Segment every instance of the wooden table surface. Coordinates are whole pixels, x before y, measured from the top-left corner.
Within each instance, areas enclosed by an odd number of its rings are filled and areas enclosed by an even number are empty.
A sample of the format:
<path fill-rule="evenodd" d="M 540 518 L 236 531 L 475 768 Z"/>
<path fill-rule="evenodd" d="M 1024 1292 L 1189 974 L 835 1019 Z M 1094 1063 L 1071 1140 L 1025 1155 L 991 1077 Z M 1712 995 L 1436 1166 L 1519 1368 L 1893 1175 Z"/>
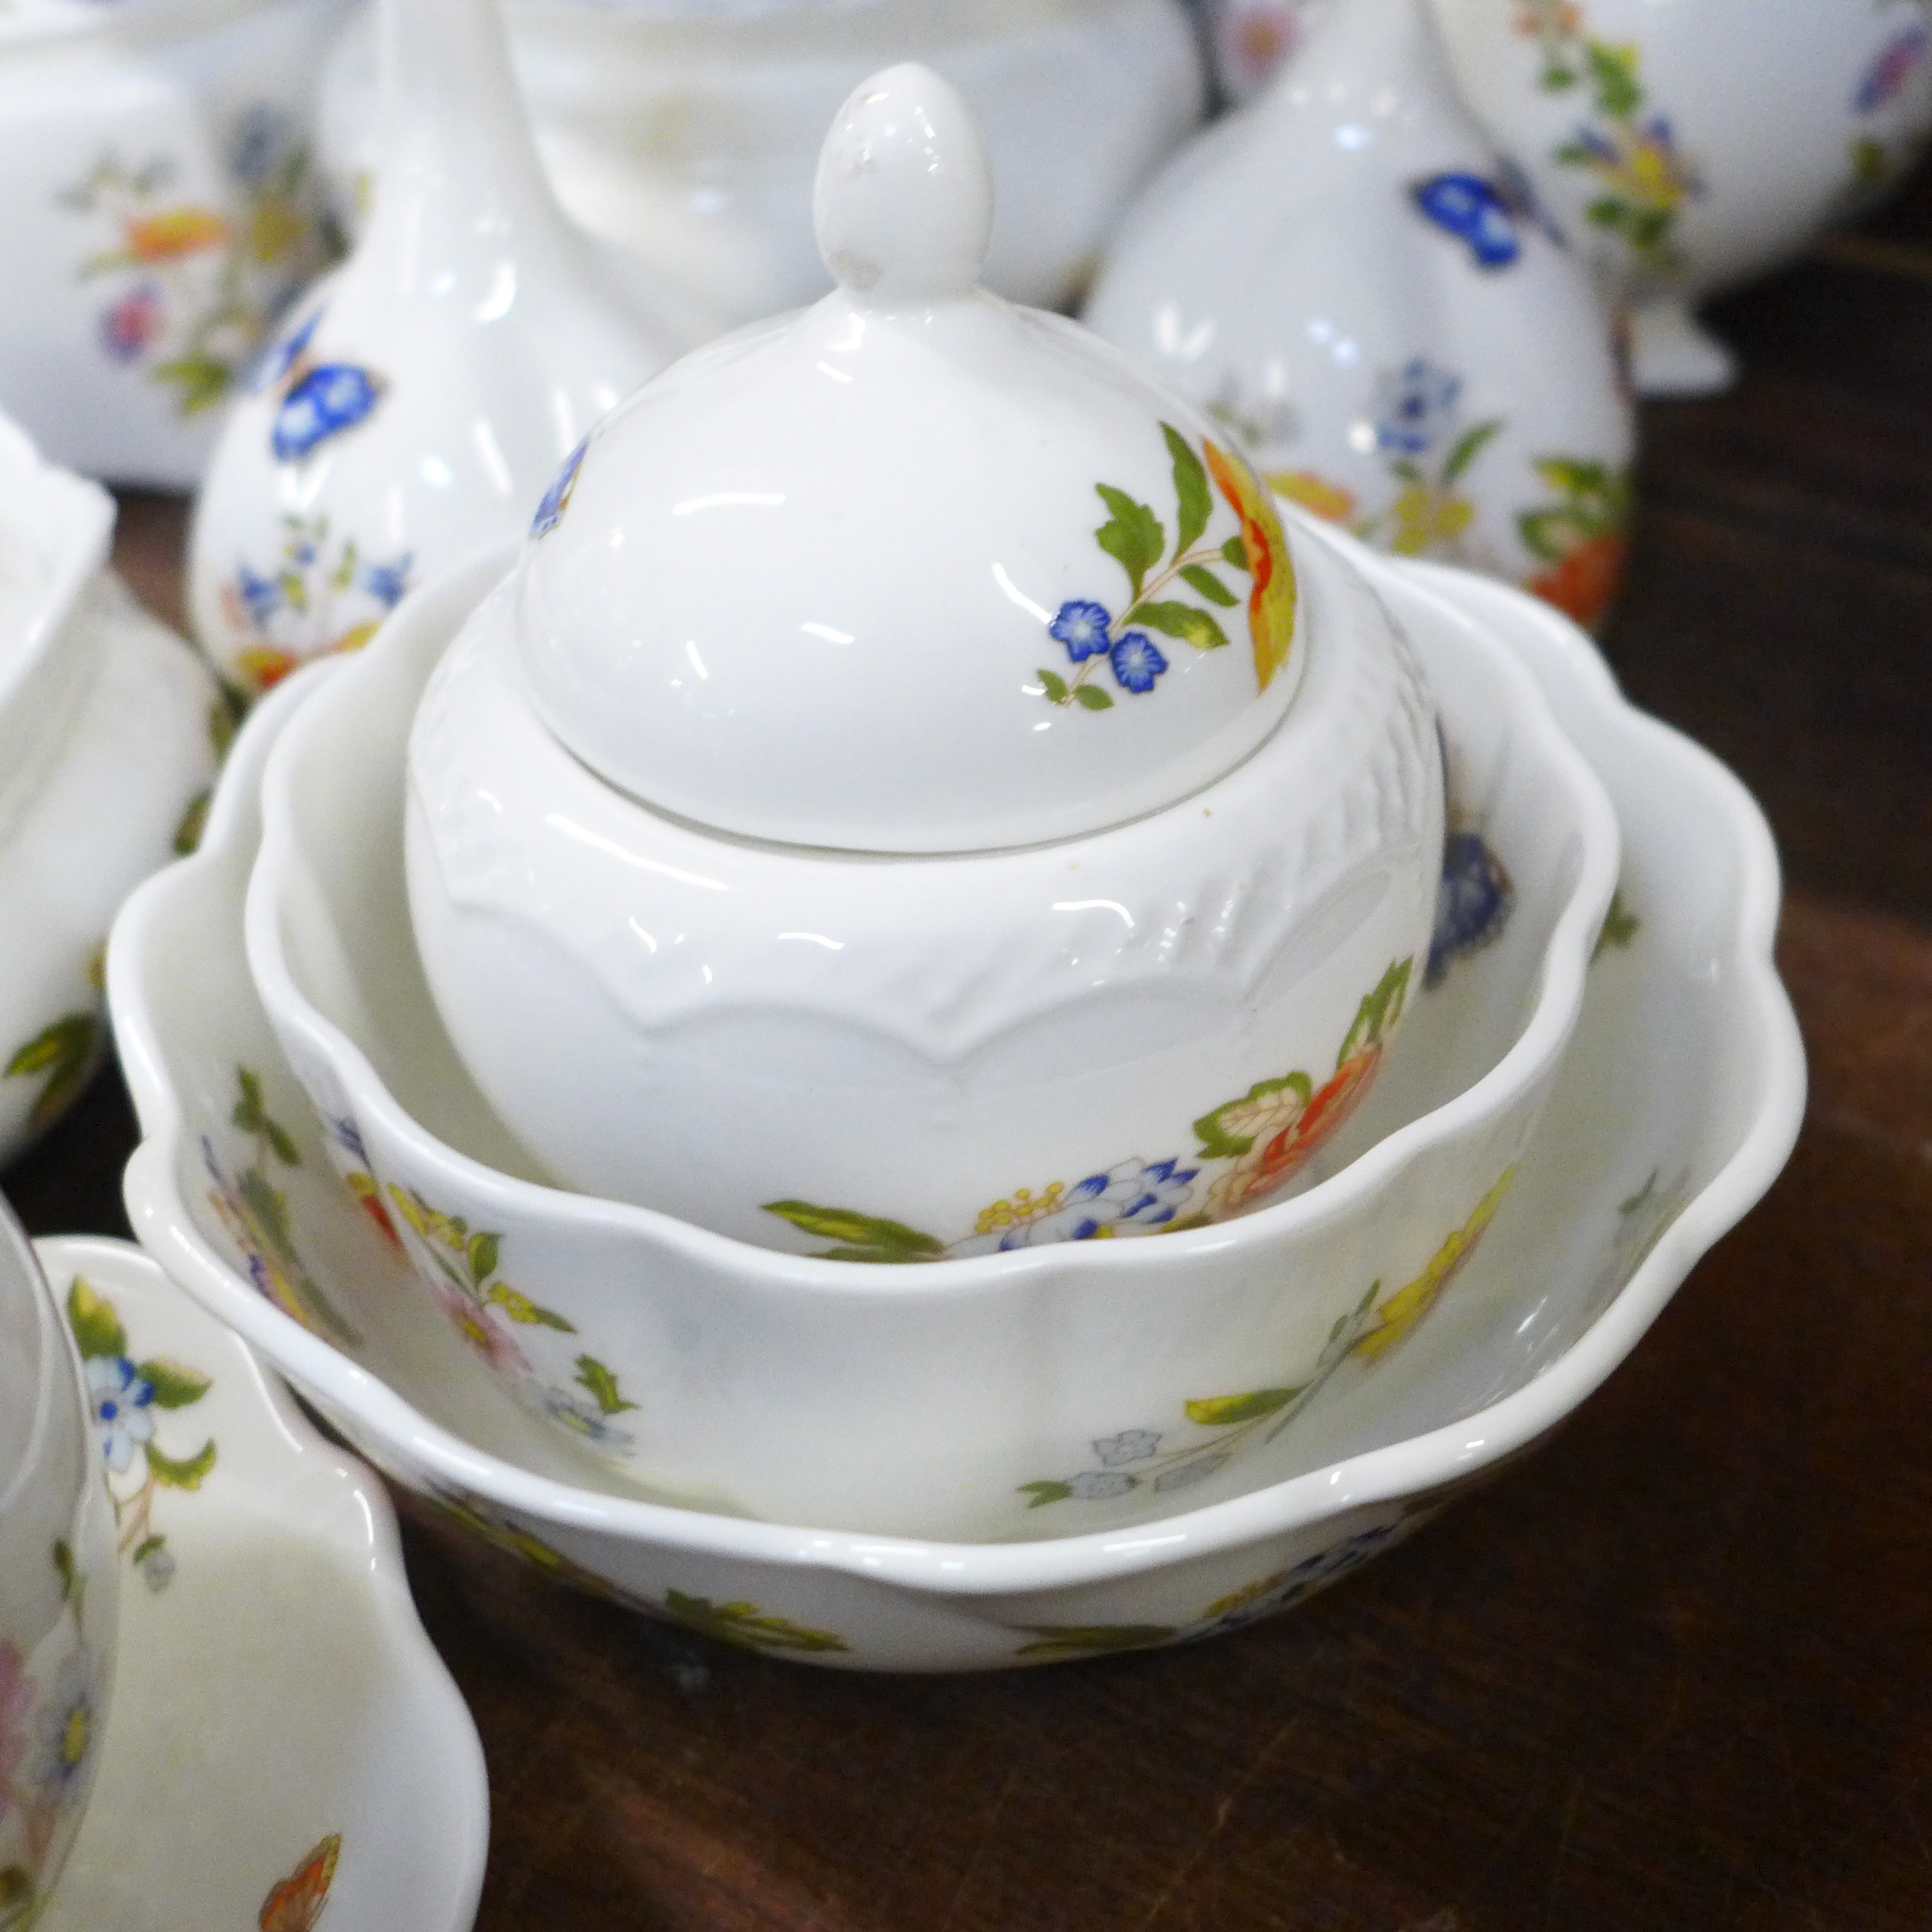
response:
<path fill-rule="evenodd" d="M 495 1932 L 1926 1932 L 1932 1925 L 1932 189 L 1923 182 L 1879 221 L 1718 312 L 1748 373 L 1729 397 L 1649 407 L 1632 580 L 1606 646 L 1632 697 L 1695 733 L 1736 766 L 1767 806 L 1790 867 L 1783 958 L 1811 1052 L 1813 1101 L 1796 1156 L 1764 1204 L 1698 1269 L 1633 1358 L 1545 1450 L 1393 1552 L 1287 1616 L 1200 1647 L 989 1678 L 842 1677 L 727 1650 L 571 1594 L 404 1506 L 410 1570 L 424 1620 L 473 1707 L 491 1768 L 494 1846 L 479 1924 Z M 124 1230 L 117 1178 L 134 1130 L 111 1076 L 4 1184 L 34 1231 Z M 131 498 L 123 509 L 122 565 L 158 609 L 178 613 L 180 506 Z"/>

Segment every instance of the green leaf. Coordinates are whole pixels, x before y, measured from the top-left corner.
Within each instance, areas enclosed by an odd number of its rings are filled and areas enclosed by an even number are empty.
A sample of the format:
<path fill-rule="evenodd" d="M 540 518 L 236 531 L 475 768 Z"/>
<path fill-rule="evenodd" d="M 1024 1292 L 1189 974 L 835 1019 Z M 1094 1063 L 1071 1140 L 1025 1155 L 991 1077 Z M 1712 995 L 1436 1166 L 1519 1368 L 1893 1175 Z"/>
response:
<path fill-rule="evenodd" d="M 157 1481 L 165 1486 L 189 1491 L 197 1490 L 216 1462 L 216 1444 L 212 1438 L 194 1457 L 178 1461 L 164 1455 L 150 1444 L 145 1452 L 149 1472 Z"/>
<path fill-rule="evenodd" d="M 1204 530 L 1212 512 L 1212 499 L 1204 465 L 1192 447 L 1173 427 L 1162 422 L 1161 428 L 1172 458 L 1178 506 L 1175 555 L 1184 555 Z"/>
<path fill-rule="evenodd" d="M 258 1233 L 284 1262 L 298 1262 L 288 1222 L 286 1198 L 274 1188 L 257 1168 L 244 1169 L 236 1181 L 238 1192 L 254 1220 Z"/>
<path fill-rule="evenodd" d="M 622 1398 L 616 1374 L 606 1365 L 587 1353 L 576 1358 L 577 1382 L 590 1394 L 603 1415 L 608 1417 L 636 1409 L 639 1405 Z"/>
<path fill-rule="evenodd" d="M 259 1134 L 264 1115 L 261 1088 L 258 1076 L 248 1069 L 237 1067 L 239 1096 L 231 1116 L 232 1124 L 241 1131 L 252 1135 Z"/>
<path fill-rule="evenodd" d="M 1235 1108 L 1285 1090 L 1294 1090 L 1305 1106 L 1314 1093 L 1312 1082 L 1308 1074 L 1298 1070 L 1281 1077 L 1256 1083 L 1243 1097 L 1222 1104 L 1194 1121 L 1193 1130 L 1199 1142 L 1198 1157 L 1204 1159 L 1234 1158 L 1249 1152 L 1253 1144 L 1252 1136 L 1228 1132 L 1222 1124 L 1223 1116 Z"/>
<path fill-rule="evenodd" d="M 97 1293 L 83 1278 L 76 1277 L 70 1286 L 67 1301 L 67 1314 L 70 1328 L 84 1359 L 124 1358 L 128 1346 L 125 1330 L 112 1304 Z"/>
<path fill-rule="evenodd" d="M 1526 547 L 1536 557 L 1550 563 L 1561 562 L 1570 553 L 1572 544 L 1566 539 L 1579 528 L 1574 513 L 1566 508 L 1520 512 L 1517 520 L 1519 531 Z"/>
<path fill-rule="evenodd" d="M 152 1400 L 156 1406 L 166 1409 L 182 1408 L 200 1401 L 212 1385 L 212 1378 L 202 1372 L 166 1358 L 156 1358 L 136 1364 L 136 1373 L 151 1384 L 153 1390 Z"/>
<path fill-rule="evenodd" d="M 1114 701 L 1105 689 L 1097 686 L 1089 684 L 1074 687 L 1072 694 L 1074 700 L 1090 711 L 1100 711 L 1112 708 Z"/>
<path fill-rule="evenodd" d="M 50 1124 L 80 1090 L 92 1065 L 99 1036 L 99 1024 L 92 1013 L 70 1013 L 50 1024 L 13 1054 L 4 1070 L 8 1077 L 46 1075 L 46 1082 L 30 1111 L 29 1120 L 36 1128 Z"/>
<path fill-rule="evenodd" d="M 1069 1499 L 1074 1495 L 1071 1486 L 1062 1480 L 1037 1480 L 1019 1485 L 1019 1492 L 1031 1496 L 1028 1508 L 1033 1509 Z"/>
<path fill-rule="evenodd" d="M 1228 590 L 1211 571 L 1198 564 L 1184 566 L 1180 574 L 1184 581 L 1208 600 L 1224 608 L 1235 606 L 1240 601 L 1236 594 Z"/>
<path fill-rule="evenodd" d="M 1225 560 L 1233 567 L 1246 572 L 1250 569 L 1244 541 L 1241 535 L 1237 534 L 1229 537 L 1222 546 L 1220 554 Z"/>
<path fill-rule="evenodd" d="M 1587 68 L 1596 87 L 1598 110 L 1612 119 L 1624 119 L 1634 114 L 1643 102 L 1643 91 L 1636 72 L 1636 57 L 1634 50 L 1628 52 L 1593 38 L 1586 41 L 1585 52 Z"/>
<path fill-rule="evenodd" d="M 56 1540 L 52 1549 L 53 1563 L 61 1580 L 62 1600 L 73 1603 L 78 1613 L 85 1594 L 86 1580 L 75 1560 L 70 1546 L 64 1540 Z"/>
<path fill-rule="evenodd" d="M 743 1601 L 715 1604 L 709 1600 L 668 1589 L 664 1606 L 667 1613 L 686 1626 L 726 1642 L 757 1649 L 776 1649 L 822 1653 L 846 1651 L 848 1645 L 836 1634 L 797 1624 L 784 1618 L 760 1611 L 756 1606 Z"/>
<path fill-rule="evenodd" d="M 272 1118 L 265 1116 L 263 1120 L 264 1136 L 275 1156 L 285 1166 L 293 1167 L 301 1165 L 299 1150 L 291 1136 Z"/>
<path fill-rule="evenodd" d="M 1391 964 L 1375 989 L 1362 1000 L 1355 1019 L 1337 1057 L 1337 1071 L 1358 1053 L 1379 1042 L 1399 1019 L 1406 1002 L 1413 962 L 1406 959 Z"/>
<path fill-rule="evenodd" d="M 1039 1640 L 1023 1646 L 1018 1654 L 1023 1657 L 1066 1657 L 1132 1651 L 1171 1642 L 1180 1633 L 1174 1626 L 1122 1624 L 1087 1626 L 1023 1626 Z"/>
<path fill-rule="evenodd" d="M 1133 598 L 1138 598 L 1146 574 L 1159 562 L 1166 550 L 1165 529 L 1150 508 L 1108 484 L 1096 484 L 1096 490 L 1112 513 L 1109 520 L 1096 530 L 1095 536 L 1101 548 L 1119 562 L 1128 575 Z"/>
<path fill-rule="evenodd" d="M 14 1864 L 0 1869 L 0 1914 L 27 1914 L 35 1903 L 38 1894 L 34 1878 L 22 1866 Z M 24 1930 L 29 1921 L 23 1916 L 19 1922 Z"/>
<path fill-rule="evenodd" d="M 914 1260 L 940 1258 L 946 1252 L 944 1242 L 888 1219 L 868 1216 L 853 1210 L 826 1208 L 794 1198 L 764 1204 L 764 1210 L 773 1213 L 808 1234 L 836 1240 L 858 1252 L 838 1253 L 835 1258 Z"/>
<path fill-rule="evenodd" d="M 500 1282 L 491 1285 L 484 1298 L 486 1304 L 502 1308 L 512 1322 L 524 1325 L 540 1325 L 562 1333 L 577 1333 L 574 1324 L 554 1311 L 536 1304 L 520 1292 Z"/>
<path fill-rule="evenodd" d="M 470 1236 L 466 1250 L 466 1258 L 473 1280 L 479 1286 L 496 1271 L 500 1256 L 500 1237 L 496 1233 L 479 1231 Z"/>
<path fill-rule="evenodd" d="M 1178 602 L 1152 602 L 1134 606 L 1130 615 L 1134 621 L 1203 650 L 1225 647 L 1229 641 L 1219 621 L 1209 613 L 1192 605 Z"/>
<path fill-rule="evenodd" d="M 137 1567 L 147 1558 L 166 1549 L 166 1538 L 163 1534 L 149 1534 L 130 1552 L 130 1562 Z"/>
<path fill-rule="evenodd" d="M 1444 483 L 1453 483 L 1460 478 L 1504 425 L 1499 420 L 1473 426 L 1460 438 L 1450 452 L 1443 470 Z"/>
<path fill-rule="evenodd" d="M 197 848 L 204 831 L 212 797 L 212 788 L 205 788 L 192 797 L 176 827 L 171 848 L 178 857 L 189 856 Z"/>
<path fill-rule="evenodd" d="M 1055 704 L 1064 705 L 1068 701 L 1069 691 L 1066 681 L 1052 670 L 1042 668 L 1036 673 L 1042 682 L 1046 697 Z"/>
<path fill-rule="evenodd" d="M 191 354 L 154 364 L 151 372 L 154 378 L 178 389 L 177 406 L 181 414 L 190 415 L 212 406 L 226 397 L 232 381 L 232 371 L 226 364 L 206 355 Z"/>
<path fill-rule="evenodd" d="M 1593 961 L 1609 948 L 1628 948 L 1641 929 L 1642 922 L 1624 904 L 1621 886 L 1615 891 L 1592 956 Z"/>
<path fill-rule="evenodd" d="M 1228 1426 L 1270 1415 L 1283 1408 L 1301 1392 L 1299 1388 L 1264 1389 L 1233 1396 L 1187 1400 L 1183 1406 L 1190 1420 L 1200 1425 L 1218 1427 Z"/>

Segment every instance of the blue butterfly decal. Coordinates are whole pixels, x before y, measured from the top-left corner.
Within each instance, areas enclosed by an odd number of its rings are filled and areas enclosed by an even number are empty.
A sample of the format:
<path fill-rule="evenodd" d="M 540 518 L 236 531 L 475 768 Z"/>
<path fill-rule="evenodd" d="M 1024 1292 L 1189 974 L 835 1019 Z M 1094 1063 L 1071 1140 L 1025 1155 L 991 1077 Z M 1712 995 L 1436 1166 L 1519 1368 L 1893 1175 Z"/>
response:
<path fill-rule="evenodd" d="M 1433 934 L 1423 983 L 1426 988 L 1440 985 L 1454 960 L 1487 946 L 1503 932 L 1514 905 L 1514 890 L 1506 868 L 1479 833 L 1466 831 L 1453 832 L 1446 838 Z"/>
<path fill-rule="evenodd" d="M 587 436 L 577 445 L 566 460 L 560 471 L 542 499 L 534 517 L 530 536 L 539 538 L 560 525 L 572 495 L 588 445 Z"/>
<path fill-rule="evenodd" d="M 286 463 L 301 460 L 323 442 L 355 426 L 370 416 L 387 387 L 382 379 L 365 369 L 346 362 L 302 367 L 298 362 L 284 377 L 285 386 L 271 433 L 272 450 L 277 460 Z"/>
<path fill-rule="evenodd" d="M 1522 250 L 1516 226 L 1517 209 L 1496 184 L 1475 174 L 1451 170 L 1412 185 L 1410 194 L 1424 217 L 1466 244 L 1479 267 L 1493 271 L 1516 262 Z"/>

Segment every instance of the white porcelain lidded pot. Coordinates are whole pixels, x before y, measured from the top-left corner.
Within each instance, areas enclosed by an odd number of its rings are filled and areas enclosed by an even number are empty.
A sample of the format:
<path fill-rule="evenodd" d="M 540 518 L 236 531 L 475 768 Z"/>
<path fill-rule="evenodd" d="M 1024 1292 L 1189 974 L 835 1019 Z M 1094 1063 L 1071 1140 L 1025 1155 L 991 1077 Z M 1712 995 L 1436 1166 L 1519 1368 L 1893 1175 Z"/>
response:
<path fill-rule="evenodd" d="M 1604 616 L 1621 572 L 1634 435 L 1630 403 L 1588 272 L 1546 231 L 1457 98 L 1424 0 L 1349 0 L 1324 15 L 1263 98 L 1204 133 L 1178 157 L 1132 209 L 1098 279 L 1084 318 L 1220 422 L 1275 490 L 1386 550 L 1480 568 L 1534 591 L 1586 625 Z"/>
<path fill-rule="evenodd" d="M 673 366 L 600 424 L 544 500 L 519 566 L 460 633 L 424 696 L 410 748 L 406 835 L 411 915 L 427 978 L 458 1052 L 512 1132 L 563 1184 L 766 1244 L 895 1260 L 1173 1225 L 1207 1147 L 1240 1168 L 1206 1216 L 1252 1204 L 1292 1179 L 1360 1097 L 1430 940 L 1443 822 L 1433 706 L 1409 645 L 1347 558 L 1307 525 L 1283 521 L 1243 460 L 1206 420 L 1076 324 L 1006 304 L 978 286 L 992 214 L 986 152 L 958 94 L 930 70 L 908 64 L 862 85 L 834 123 L 817 176 L 817 232 L 838 287 L 814 308 L 728 338 Z"/>

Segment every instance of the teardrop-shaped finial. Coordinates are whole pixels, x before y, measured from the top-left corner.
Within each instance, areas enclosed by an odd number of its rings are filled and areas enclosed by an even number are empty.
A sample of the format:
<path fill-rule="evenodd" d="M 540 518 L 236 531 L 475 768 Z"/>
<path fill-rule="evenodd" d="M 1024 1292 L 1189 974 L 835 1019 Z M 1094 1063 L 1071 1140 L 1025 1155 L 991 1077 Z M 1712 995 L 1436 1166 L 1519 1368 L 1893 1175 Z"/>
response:
<path fill-rule="evenodd" d="M 860 85 L 842 104 L 822 148 L 814 189 L 818 247 L 827 268 L 844 290 L 869 299 L 902 298 L 932 301 L 964 296 L 976 286 L 989 244 L 993 208 L 990 166 L 981 134 L 959 94 L 949 82 L 922 64 L 908 62 L 884 70 Z"/>

